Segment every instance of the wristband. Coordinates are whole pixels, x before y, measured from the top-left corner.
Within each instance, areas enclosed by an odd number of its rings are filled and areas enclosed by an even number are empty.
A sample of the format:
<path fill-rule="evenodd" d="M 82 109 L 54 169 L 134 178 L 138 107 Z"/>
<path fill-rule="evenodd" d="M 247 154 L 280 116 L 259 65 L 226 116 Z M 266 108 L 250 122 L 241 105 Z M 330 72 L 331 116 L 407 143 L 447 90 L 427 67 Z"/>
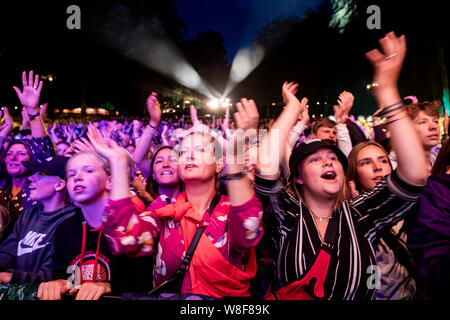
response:
<path fill-rule="evenodd" d="M 31 121 L 32 121 L 39 116 L 40 116 L 40 113 L 38 113 L 33 115 L 29 114 L 28 114 L 30 122 Z"/>
<path fill-rule="evenodd" d="M 154 129 L 156 130 L 158 126 L 157 125 L 155 126 L 152 125 L 150 121 L 149 124 L 149 126 Z"/>
<path fill-rule="evenodd" d="M 386 107 L 381 110 L 378 114 L 377 116 L 380 117 L 387 114 L 391 112 L 399 109 L 404 107 L 404 105 L 403 101 L 401 101 L 399 102 L 394 104 Z"/>
<path fill-rule="evenodd" d="M 219 181 L 224 181 L 237 180 L 242 178 L 246 176 L 248 171 L 246 167 L 244 167 L 244 169 L 237 173 L 227 174 L 218 178 Z"/>
<path fill-rule="evenodd" d="M 407 117 L 408 116 L 403 116 L 398 118 L 385 123 L 385 125 L 388 125 L 393 123 L 399 120 Z"/>

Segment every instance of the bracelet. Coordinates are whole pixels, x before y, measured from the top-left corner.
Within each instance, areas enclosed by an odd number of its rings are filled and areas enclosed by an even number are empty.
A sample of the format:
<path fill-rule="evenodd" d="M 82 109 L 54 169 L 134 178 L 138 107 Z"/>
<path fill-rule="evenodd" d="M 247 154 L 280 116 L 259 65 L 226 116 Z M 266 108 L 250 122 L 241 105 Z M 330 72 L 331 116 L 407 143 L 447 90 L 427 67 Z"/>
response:
<path fill-rule="evenodd" d="M 40 116 L 40 113 L 38 113 L 33 115 L 29 114 L 28 114 L 30 122 L 31 121 L 32 121 L 39 116 Z"/>
<path fill-rule="evenodd" d="M 401 101 L 399 102 L 394 104 L 386 107 L 381 110 L 378 114 L 377 116 L 379 117 L 387 114 L 391 112 L 399 109 L 404 107 L 404 105 L 403 101 Z"/>
<path fill-rule="evenodd" d="M 156 130 L 157 129 L 157 125 L 156 127 L 151 124 L 151 122 L 149 122 L 149 126 L 154 129 Z"/>
<path fill-rule="evenodd" d="M 406 117 L 407 116 L 402 116 L 402 117 L 395 119 L 385 123 L 385 125 L 388 125 L 393 123 L 397 121 Z"/>
<path fill-rule="evenodd" d="M 401 110 L 392 114 L 391 113 L 385 117 L 389 120 L 391 118 L 392 118 L 400 114 L 405 111 L 407 110 L 403 108 L 404 109 L 399 109 Z"/>
<path fill-rule="evenodd" d="M 242 178 L 246 176 L 248 171 L 246 167 L 244 169 L 237 173 L 227 174 L 218 178 L 219 181 L 224 181 L 237 180 Z"/>

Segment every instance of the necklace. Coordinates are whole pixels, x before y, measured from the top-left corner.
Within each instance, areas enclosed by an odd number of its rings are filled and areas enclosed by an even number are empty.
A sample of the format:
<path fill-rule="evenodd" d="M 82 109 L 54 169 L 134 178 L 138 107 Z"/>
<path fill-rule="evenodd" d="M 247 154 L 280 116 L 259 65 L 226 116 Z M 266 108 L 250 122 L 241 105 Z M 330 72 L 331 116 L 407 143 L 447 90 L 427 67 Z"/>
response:
<path fill-rule="evenodd" d="M 331 215 L 328 217 L 321 217 L 317 216 L 313 213 L 311 211 L 312 216 L 316 219 L 320 221 L 319 222 L 326 221 L 328 222 L 331 218 L 332 220 L 332 215 Z"/>

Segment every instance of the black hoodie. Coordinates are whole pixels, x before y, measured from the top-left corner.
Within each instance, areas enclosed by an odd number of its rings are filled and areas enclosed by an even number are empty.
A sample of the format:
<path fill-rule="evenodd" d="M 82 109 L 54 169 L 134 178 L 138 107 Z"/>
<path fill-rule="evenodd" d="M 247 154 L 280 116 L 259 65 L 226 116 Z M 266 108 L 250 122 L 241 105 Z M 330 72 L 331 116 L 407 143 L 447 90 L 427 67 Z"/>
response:
<path fill-rule="evenodd" d="M 132 258 L 122 255 L 116 256 L 112 254 L 106 239 L 101 228 L 93 228 L 87 224 L 82 213 L 77 213 L 59 225 L 56 231 L 54 242 L 55 252 L 52 260 L 54 265 L 53 279 L 67 279 L 74 285 L 80 284 L 82 276 L 83 283 L 91 281 L 95 278 L 95 282 L 110 282 L 112 290 L 111 295 L 122 295 L 120 294 L 127 291 L 140 292 L 148 292 L 151 288 L 151 277 L 153 265 L 151 257 L 139 258 Z"/>
<path fill-rule="evenodd" d="M 44 212 L 39 204 L 24 211 L 15 224 L 13 231 L 4 242 L 0 243 L 0 272 L 12 272 L 11 284 L 37 283 L 51 280 L 53 267 L 50 259 L 53 252 L 53 239 L 56 228 L 63 221 L 76 213 L 79 209 L 72 205 L 68 205 L 58 210 L 50 212 Z"/>

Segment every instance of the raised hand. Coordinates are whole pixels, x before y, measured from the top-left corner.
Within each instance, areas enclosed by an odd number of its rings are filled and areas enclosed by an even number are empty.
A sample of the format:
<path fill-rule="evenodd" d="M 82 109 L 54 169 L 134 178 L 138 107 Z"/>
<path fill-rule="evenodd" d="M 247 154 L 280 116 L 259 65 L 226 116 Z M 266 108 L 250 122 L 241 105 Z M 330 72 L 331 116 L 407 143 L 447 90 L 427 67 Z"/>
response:
<path fill-rule="evenodd" d="M 229 107 L 227 107 L 226 110 L 225 118 L 224 118 L 223 122 L 220 123 L 221 126 L 223 131 L 225 132 L 229 129 L 229 125 L 230 113 Z M 258 113 L 258 117 L 259 119 L 259 115 Z"/>
<path fill-rule="evenodd" d="M 47 117 L 48 103 L 43 103 L 42 106 L 39 111 L 41 119 L 44 121 L 46 118 Z"/>
<path fill-rule="evenodd" d="M 82 138 L 73 142 L 73 152 L 76 154 L 86 152 L 95 151 L 95 149 L 90 142 L 86 138 L 82 137 Z"/>
<path fill-rule="evenodd" d="M 304 98 L 303 98 L 301 102 L 298 100 L 296 96 L 295 96 L 298 91 L 298 85 L 299 84 L 291 82 L 289 83 L 285 81 L 282 87 L 282 93 L 283 101 L 287 107 L 287 105 L 294 105 L 298 107 L 298 111 L 301 113 L 306 106 L 308 99 Z"/>
<path fill-rule="evenodd" d="M 26 109 L 28 113 L 33 114 L 37 112 L 41 91 L 43 86 L 43 82 L 38 80 L 40 75 L 36 74 L 33 81 L 33 71 L 29 71 L 28 81 L 27 79 L 26 70 L 22 74 L 23 92 L 18 87 L 14 86 L 13 87 L 17 94 L 21 103 Z"/>
<path fill-rule="evenodd" d="M 237 110 L 234 114 L 234 118 L 236 122 L 237 128 L 245 131 L 251 129 L 258 130 L 259 118 L 259 113 L 256 105 L 254 100 L 249 100 L 242 98 L 240 102 L 236 103 Z"/>
<path fill-rule="evenodd" d="M 5 106 L 3 107 L 4 117 L 4 125 L 3 123 L 0 127 L 0 137 L 7 137 L 10 133 L 12 130 L 14 126 L 14 122 L 12 117 L 11 116 L 7 107 Z M 0 120 L 2 116 L 2 111 L 0 111 Z M 1 145 L 0 147 L 1 149 Z"/>
<path fill-rule="evenodd" d="M 24 108 L 23 107 L 21 111 L 22 119 L 22 130 L 29 129 L 31 128 L 30 123 L 30 121 L 28 113 L 26 109 Z"/>
<path fill-rule="evenodd" d="M 194 105 L 190 105 L 190 112 L 191 120 L 194 126 L 195 127 L 201 124 L 200 123 L 200 122 L 197 115 L 197 110 Z"/>
<path fill-rule="evenodd" d="M 309 108 L 305 107 L 304 108 L 300 115 L 299 120 L 302 124 L 306 126 L 308 123 L 310 118 L 309 117 Z"/>
<path fill-rule="evenodd" d="M 142 174 L 140 174 L 135 177 L 132 184 L 138 194 L 145 192 L 147 184 L 146 179 Z"/>
<path fill-rule="evenodd" d="M 292 97 L 292 95 L 295 96 L 298 91 L 298 84 L 293 82 L 285 82 L 282 87 L 282 95 L 284 104 L 287 105 Z"/>
<path fill-rule="evenodd" d="M 353 105 L 354 97 L 350 92 L 344 91 L 339 95 L 338 101 L 337 99 L 338 105 L 333 105 L 336 121 L 336 122 L 341 123 L 345 122 Z"/>
<path fill-rule="evenodd" d="M 385 35 L 379 42 L 383 52 L 381 52 L 377 49 L 374 49 L 366 53 L 366 57 L 373 66 L 374 70 L 373 82 L 378 84 L 373 89 L 373 93 L 378 96 L 379 104 L 383 103 L 386 105 L 400 101 L 400 97 L 397 90 L 397 83 L 398 79 L 406 53 L 406 40 L 404 35 L 397 37 L 393 31 Z M 379 96 L 380 91 L 383 91 L 383 97 Z M 390 90 L 387 93 L 385 89 Z"/>
<path fill-rule="evenodd" d="M 122 148 L 112 139 L 108 137 L 103 137 L 98 129 L 92 125 L 89 125 L 87 135 L 92 146 L 98 154 L 107 159 L 110 163 L 118 159 L 127 159 L 127 154 L 126 150 Z"/>
<path fill-rule="evenodd" d="M 165 124 L 163 127 L 163 129 L 161 135 L 162 141 L 164 145 L 169 145 L 168 129 L 168 125 Z"/>
<path fill-rule="evenodd" d="M 346 111 L 347 115 L 348 115 L 353 105 L 354 101 L 354 97 L 352 93 L 345 91 L 343 91 L 339 96 L 338 101 L 338 105 Z"/>
<path fill-rule="evenodd" d="M 196 131 L 207 132 L 209 131 L 209 127 L 206 125 L 202 124 L 202 123 L 198 118 L 197 114 L 197 110 L 194 105 L 190 105 L 190 113 L 193 126 L 191 129 L 191 130 Z"/>
<path fill-rule="evenodd" d="M 161 112 L 160 105 L 157 99 L 157 93 L 153 92 L 152 92 L 147 99 L 147 108 L 150 118 L 150 122 L 153 127 L 157 127 L 159 125 L 161 118 Z"/>

